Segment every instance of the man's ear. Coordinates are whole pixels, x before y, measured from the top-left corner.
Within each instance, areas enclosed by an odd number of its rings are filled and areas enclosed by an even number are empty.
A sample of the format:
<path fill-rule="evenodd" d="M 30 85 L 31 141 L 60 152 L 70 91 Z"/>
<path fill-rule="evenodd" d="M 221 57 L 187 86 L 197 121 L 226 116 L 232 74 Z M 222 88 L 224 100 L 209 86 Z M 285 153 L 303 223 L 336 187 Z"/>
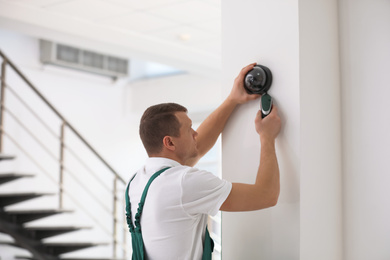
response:
<path fill-rule="evenodd" d="M 166 136 L 163 138 L 163 142 L 164 148 L 165 146 L 168 150 L 173 151 L 175 150 L 175 146 L 173 141 L 171 137 L 170 136 Z"/>

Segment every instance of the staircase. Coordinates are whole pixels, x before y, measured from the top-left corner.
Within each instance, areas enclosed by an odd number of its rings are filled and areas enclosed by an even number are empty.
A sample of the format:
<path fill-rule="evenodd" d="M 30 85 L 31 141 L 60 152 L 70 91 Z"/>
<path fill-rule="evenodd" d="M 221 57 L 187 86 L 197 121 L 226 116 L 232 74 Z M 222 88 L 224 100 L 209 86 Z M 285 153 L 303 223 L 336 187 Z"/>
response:
<path fill-rule="evenodd" d="M 53 194 L 37 193 L 4 193 L 0 195 L 0 231 L 8 234 L 15 239 L 15 243 L 8 243 L 9 245 L 24 248 L 31 252 L 33 257 L 16 256 L 17 259 L 45 259 L 50 260 L 65 259 L 70 259 L 60 257 L 61 254 L 68 253 L 74 251 L 100 245 L 95 243 L 46 243 L 42 241 L 43 239 L 66 233 L 81 230 L 89 227 L 62 226 L 52 227 L 48 226 L 34 227 L 26 227 L 25 224 L 31 221 L 58 214 L 68 213 L 71 211 L 59 210 L 27 210 L 23 211 L 7 210 L 6 207 L 20 202 L 33 199 L 42 196 L 49 196 Z M 0 174 L 0 185 L 22 178 L 31 177 L 33 175 L 10 173 Z M 11 156 L 6 156 L 0 155 L 0 160 L 13 159 Z"/>
<path fill-rule="evenodd" d="M 0 142 L 0 232 L 8 235 L 14 241 L 0 241 L 0 245 L 21 248 L 28 254 L 15 255 L 13 259 L 45 260 L 112 260 L 127 259 L 126 249 L 127 245 L 126 238 L 127 231 L 124 219 L 124 207 L 119 206 L 121 202 L 118 195 L 124 192 L 117 188 L 117 184 L 124 188 L 125 182 L 112 168 L 69 123 L 38 91 L 0 50 L 0 57 L 3 59 L 1 73 Z M 29 185 L 24 192 L 4 192 L 4 187 L 9 187 L 16 184 L 22 180 L 27 181 L 34 180 L 40 172 L 34 175 L 17 173 L 10 171 L 2 172 L 2 164 L 16 161 L 18 156 L 13 156 L 2 153 L 6 137 L 19 149 L 20 154 L 35 162 L 39 160 L 33 158 L 34 151 L 29 153 L 24 149 L 23 144 L 18 143 L 11 133 L 7 133 L 4 121 L 6 112 L 13 117 L 11 109 L 6 107 L 5 102 L 6 91 L 14 92 L 6 82 L 6 67 L 11 68 L 61 120 L 62 124 L 59 143 L 61 149 L 59 158 L 55 158 L 58 162 L 60 173 L 58 178 L 60 182 L 54 185 L 57 192 L 34 192 L 28 189 L 34 184 Z M 63 179 L 68 170 L 64 158 L 64 154 L 69 147 L 65 142 L 64 134 L 65 128 L 72 132 L 112 174 L 113 186 L 106 188 L 111 192 L 112 203 L 106 211 L 113 217 L 110 222 L 98 223 L 101 216 L 94 216 L 95 212 L 86 212 L 91 219 L 92 226 L 76 226 L 58 221 L 62 225 L 45 225 L 45 220 L 57 216 L 72 215 L 78 210 L 67 210 L 63 208 L 63 201 L 66 196 L 66 188 Z M 94 230 L 100 226 L 105 226 L 108 242 L 97 243 L 88 241 L 82 242 L 49 242 L 52 238 L 66 234 L 74 234 L 76 239 L 78 232 L 85 230 Z M 85 249 L 97 248 L 103 246 L 108 246 L 112 248 L 112 254 L 108 257 L 99 258 L 95 257 L 70 257 L 65 255 Z M 36 207 L 32 209 L 19 209 L 18 206 L 44 197 L 59 197 L 59 206 L 51 209 Z M 47 151 L 43 140 L 39 140 L 17 117 L 15 121 Z M 87 190 L 92 198 L 99 202 L 101 193 L 94 194 L 94 190 Z M 40 225 L 30 225 L 35 221 L 40 221 Z M 84 210 L 85 205 L 77 205 Z M 27 107 L 26 101 L 20 102 Z M 41 165 L 37 165 L 39 169 L 43 169 Z M 93 174 L 92 170 L 86 168 L 89 172 Z M 77 204 L 77 198 L 72 198 Z M 17 93 L 12 93 L 18 98 Z M 104 180 L 100 183 L 106 184 Z M 68 190 L 73 188 L 68 186 Z M 38 118 L 39 122 L 43 120 Z M 83 185 L 82 181 L 78 182 Z M 123 234 L 122 238 L 118 237 Z"/>

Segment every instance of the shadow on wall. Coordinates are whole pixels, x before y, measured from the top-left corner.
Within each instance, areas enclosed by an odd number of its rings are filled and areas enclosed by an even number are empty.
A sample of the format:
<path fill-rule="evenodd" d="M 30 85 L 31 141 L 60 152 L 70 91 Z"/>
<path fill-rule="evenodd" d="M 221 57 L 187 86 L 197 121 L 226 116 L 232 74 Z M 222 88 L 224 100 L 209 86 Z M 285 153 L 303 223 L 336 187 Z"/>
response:
<path fill-rule="evenodd" d="M 294 151 L 288 141 L 286 137 L 281 132 L 278 138 L 280 140 L 276 142 L 277 148 L 276 147 L 278 159 L 283 158 L 283 164 L 280 165 L 281 192 L 279 199 L 279 204 L 286 203 L 300 203 L 300 176 L 298 170 L 300 168 L 298 155 L 294 153 Z"/>

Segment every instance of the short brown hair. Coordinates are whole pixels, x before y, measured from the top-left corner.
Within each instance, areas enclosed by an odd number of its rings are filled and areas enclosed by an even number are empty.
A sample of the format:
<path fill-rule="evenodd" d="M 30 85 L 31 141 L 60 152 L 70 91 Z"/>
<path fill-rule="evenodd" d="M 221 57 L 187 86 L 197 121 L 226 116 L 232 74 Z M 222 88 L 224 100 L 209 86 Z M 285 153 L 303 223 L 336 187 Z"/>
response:
<path fill-rule="evenodd" d="M 161 152 L 163 143 L 162 141 L 165 136 L 169 136 L 180 137 L 180 124 L 175 114 L 177 112 L 187 112 L 187 109 L 185 107 L 175 103 L 164 103 L 152 106 L 145 110 L 140 122 L 139 134 L 145 148 L 149 156 Z"/>

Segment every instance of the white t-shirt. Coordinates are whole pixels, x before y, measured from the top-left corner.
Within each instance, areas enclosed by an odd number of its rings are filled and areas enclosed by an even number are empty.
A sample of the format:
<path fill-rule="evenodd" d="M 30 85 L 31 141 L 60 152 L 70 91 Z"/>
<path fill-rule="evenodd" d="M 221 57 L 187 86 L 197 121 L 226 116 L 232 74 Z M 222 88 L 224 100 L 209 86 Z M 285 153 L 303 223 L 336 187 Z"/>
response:
<path fill-rule="evenodd" d="M 205 230 L 208 215 L 216 215 L 231 191 L 232 184 L 226 180 L 222 180 L 209 172 L 186 166 L 182 166 L 176 161 L 164 158 L 152 157 L 154 158 L 148 158 L 144 167 L 138 171 L 136 176 L 130 184 L 129 193 L 133 223 L 143 191 L 150 177 L 156 172 L 166 167 L 172 167 L 164 172 L 152 182 L 145 200 L 144 208 L 141 217 L 141 226 L 147 259 L 152 260 L 194 260 L 202 258 L 203 250 L 203 242 L 205 235 Z"/>

